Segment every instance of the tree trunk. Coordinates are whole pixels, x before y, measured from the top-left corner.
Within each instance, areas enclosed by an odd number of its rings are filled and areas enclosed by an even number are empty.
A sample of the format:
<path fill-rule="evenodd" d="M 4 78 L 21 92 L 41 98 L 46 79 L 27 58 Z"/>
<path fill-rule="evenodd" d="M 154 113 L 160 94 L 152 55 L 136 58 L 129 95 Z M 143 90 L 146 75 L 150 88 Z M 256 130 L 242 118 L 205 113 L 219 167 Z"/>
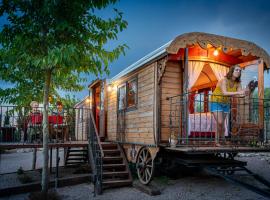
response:
<path fill-rule="evenodd" d="M 44 93 L 43 100 L 43 143 L 43 160 L 42 179 L 41 185 L 42 187 L 42 193 L 44 193 L 44 195 L 47 195 L 48 189 L 48 182 L 49 176 L 48 161 L 49 157 L 48 150 L 48 138 L 49 132 L 48 113 L 48 100 L 49 92 L 51 77 L 51 72 L 52 71 L 48 70 L 45 75 Z"/>

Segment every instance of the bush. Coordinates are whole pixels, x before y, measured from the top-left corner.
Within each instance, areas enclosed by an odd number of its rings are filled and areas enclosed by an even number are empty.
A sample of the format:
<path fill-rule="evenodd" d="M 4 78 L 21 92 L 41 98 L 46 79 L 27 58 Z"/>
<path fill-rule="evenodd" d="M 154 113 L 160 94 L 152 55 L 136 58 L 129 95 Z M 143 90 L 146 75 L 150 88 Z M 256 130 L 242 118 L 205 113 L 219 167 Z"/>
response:
<path fill-rule="evenodd" d="M 20 182 L 24 184 L 27 183 L 33 182 L 33 180 L 29 175 L 25 174 L 22 174 L 18 175 L 18 178 Z"/>
<path fill-rule="evenodd" d="M 19 175 L 24 174 L 24 171 L 22 167 L 20 165 L 20 167 L 17 171 L 18 176 Z"/>

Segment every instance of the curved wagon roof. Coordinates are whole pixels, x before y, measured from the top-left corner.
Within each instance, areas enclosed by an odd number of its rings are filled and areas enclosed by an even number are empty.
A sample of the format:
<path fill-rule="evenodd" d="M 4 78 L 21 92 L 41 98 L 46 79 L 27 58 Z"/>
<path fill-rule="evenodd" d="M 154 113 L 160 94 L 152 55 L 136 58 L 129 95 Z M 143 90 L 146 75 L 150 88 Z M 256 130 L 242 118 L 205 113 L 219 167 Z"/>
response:
<path fill-rule="evenodd" d="M 237 50 L 241 52 L 241 56 L 254 56 L 258 58 L 262 58 L 267 68 L 270 68 L 270 57 L 268 53 L 262 48 L 255 44 L 255 43 L 243 40 L 227 37 L 213 34 L 198 32 L 192 32 L 190 33 L 186 33 L 178 36 L 173 40 L 160 47 L 139 60 L 126 68 L 118 74 L 110 79 L 110 82 L 112 82 L 123 76 L 124 76 L 150 62 L 164 55 L 171 54 L 177 54 L 180 49 L 183 48 L 189 47 L 193 45 L 198 45 L 202 48 L 205 49 L 209 48 L 209 45 L 215 48 L 221 49 L 225 54 L 233 52 Z"/>

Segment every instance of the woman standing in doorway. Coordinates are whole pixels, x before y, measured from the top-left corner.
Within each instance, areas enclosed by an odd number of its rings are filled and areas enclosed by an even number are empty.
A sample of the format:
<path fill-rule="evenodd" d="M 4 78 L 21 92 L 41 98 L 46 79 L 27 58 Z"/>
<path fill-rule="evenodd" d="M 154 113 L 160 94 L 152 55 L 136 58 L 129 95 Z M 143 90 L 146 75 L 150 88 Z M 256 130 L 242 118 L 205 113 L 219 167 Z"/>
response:
<path fill-rule="evenodd" d="M 224 134 L 225 128 L 224 126 L 226 117 L 230 110 L 230 97 L 235 96 L 244 96 L 247 92 L 248 94 L 248 89 L 242 89 L 241 84 L 241 73 L 242 69 L 239 65 L 235 65 L 231 67 L 230 67 L 229 71 L 225 77 L 218 82 L 216 87 L 212 94 L 211 99 L 211 112 L 212 112 L 217 123 L 217 130 L 215 138 L 216 142 L 216 146 L 220 146 L 220 138 L 224 138 Z"/>

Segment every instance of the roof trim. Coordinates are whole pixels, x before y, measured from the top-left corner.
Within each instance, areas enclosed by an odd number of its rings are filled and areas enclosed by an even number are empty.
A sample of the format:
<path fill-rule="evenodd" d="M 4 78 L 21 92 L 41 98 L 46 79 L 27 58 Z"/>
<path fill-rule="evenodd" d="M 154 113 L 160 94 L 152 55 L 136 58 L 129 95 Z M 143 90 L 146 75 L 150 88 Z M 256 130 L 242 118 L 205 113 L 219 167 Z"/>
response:
<path fill-rule="evenodd" d="M 76 108 L 85 102 L 87 99 L 87 98 L 91 97 L 88 95 L 86 96 L 82 99 L 82 100 L 75 104 L 73 108 Z"/>
<path fill-rule="evenodd" d="M 154 59 L 155 58 L 156 58 L 164 53 L 166 53 L 166 48 L 170 45 L 172 41 L 170 41 L 168 42 L 162 46 L 150 53 L 140 59 L 123 70 L 115 76 L 111 78 L 108 82 L 110 84 L 115 81 L 121 77 L 122 77 L 135 70 Z"/>
<path fill-rule="evenodd" d="M 189 45 L 199 44 L 202 48 L 206 49 L 208 44 L 210 44 L 215 47 L 217 48 L 221 48 L 225 54 L 227 52 L 230 50 L 236 49 L 240 49 L 242 53 L 242 55 L 246 56 L 250 54 L 257 57 L 262 58 L 268 68 L 270 68 L 270 57 L 268 53 L 262 48 L 255 44 L 255 43 L 243 40 L 227 37 L 212 34 L 199 32 L 190 32 L 192 33 L 187 33 L 180 35 L 173 40 L 170 45 L 166 49 L 168 53 L 172 54 L 176 54 L 180 48 L 185 48 Z"/>

